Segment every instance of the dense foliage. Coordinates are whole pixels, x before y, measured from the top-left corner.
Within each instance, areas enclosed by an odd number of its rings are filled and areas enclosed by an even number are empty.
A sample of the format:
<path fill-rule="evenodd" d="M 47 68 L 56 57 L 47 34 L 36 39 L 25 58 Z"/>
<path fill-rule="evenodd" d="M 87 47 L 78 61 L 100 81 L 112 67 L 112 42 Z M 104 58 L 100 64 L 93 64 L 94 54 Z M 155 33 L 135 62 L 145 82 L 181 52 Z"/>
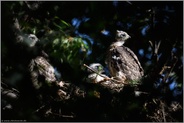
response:
<path fill-rule="evenodd" d="M 183 2 L 165 2 L 136 2 L 121 1 L 95 2 L 68 2 L 25 2 L 21 1 L 19 2 L 1 2 L 1 37 L 1 83 L 5 84 L 19 91 L 19 99 L 16 103 L 12 101 L 13 109 L 2 108 L 2 120 L 48 121 L 179 121 L 183 121 L 183 51 Z M 114 40 L 116 30 L 124 30 L 131 36 L 130 40 L 126 42 L 126 46 L 133 50 L 138 57 L 145 71 L 145 76 L 139 89 L 146 93 L 141 96 L 135 97 L 130 88 L 124 89 L 122 93 L 118 94 L 113 94 L 93 84 L 86 83 L 87 73 L 86 69 L 82 64 L 101 63 L 106 69 L 108 75 L 108 69 L 105 64 L 105 58 L 107 49 Z M 35 53 L 24 45 L 20 45 L 16 40 L 12 26 L 15 19 L 19 21 L 21 31 L 26 34 L 33 34 L 37 36 L 40 41 L 38 51 L 43 50 L 48 56 L 49 61 L 54 67 L 56 76 L 58 80 L 62 80 L 75 85 L 86 91 L 86 98 L 66 101 L 59 101 L 41 100 L 36 98 L 37 92 L 33 89 L 28 69 L 28 65 L 31 59 L 35 58 L 39 53 Z M 44 105 L 45 107 L 36 113 L 34 112 Z"/>

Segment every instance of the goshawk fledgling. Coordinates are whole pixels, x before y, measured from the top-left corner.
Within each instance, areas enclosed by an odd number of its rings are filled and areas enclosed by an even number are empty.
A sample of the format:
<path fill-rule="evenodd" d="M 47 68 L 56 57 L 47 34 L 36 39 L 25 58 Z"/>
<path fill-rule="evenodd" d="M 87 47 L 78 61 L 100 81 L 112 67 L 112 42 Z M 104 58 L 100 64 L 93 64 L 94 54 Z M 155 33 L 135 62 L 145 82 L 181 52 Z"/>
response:
<path fill-rule="evenodd" d="M 109 78 L 105 75 L 104 71 L 105 73 L 104 68 L 101 64 L 97 63 L 93 63 L 88 66 L 93 70 L 92 72 L 89 68 L 88 71 L 90 74 L 88 76 L 87 82 L 92 83 L 96 83 L 100 82 L 105 81 L 106 78 Z M 97 74 L 101 74 L 101 76 L 99 75 Z"/>
<path fill-rule="evenodd" d="M 123 45 L 127 39 L 131 38 L 130 37 L 126 32 L 117 30 L 116 35 L 116 41 L 111 44 L 109 50 L 108 48 L 108 52 L 106 62 L 108 66 L 110 73 L 111 77 L 113 77 L 125 83 L 130 83 L 131 81 L 135 81 L 140 79 L 144 74 L 143 68 L 142 67 L 137 57 L 133 52 L 133 51 Z"/>
<path fill-rule="evenodd" d="M 46 81 L 48 85 L 49 84 L 50 84 L 55 81 L 56 81 L 56 75 L 55 77 L 54 67 L 43 57 L 40 56 L 36 57 L 37 58 L 31 60 L 31 62 L 29 66 L 29 68 L 31 75 L 33 86 L 36 88 L 34 89 L 39 89 L 45 84 L 47 84 L 45 83 Z M 44 79 L 39 79 L 42 78 Z"/>
<path fill-rule="evenodd" d="M 88 76 L 87 82 L 92 83 L 94 83 L 100 85 L 105 88 L 109 89 L 112 92 L 118 92 L 122 90 L 124 85 L 123 83 L 116 83 L 112 80 L 105 74 L 105 70 L 103 66 L 99 63 L 93 63 L 89 65 L 89 68 L 91 69 L 88 69 L 88 71 L 90 74 Z M 93 71 L 91 71 L 92 68 Z"/>

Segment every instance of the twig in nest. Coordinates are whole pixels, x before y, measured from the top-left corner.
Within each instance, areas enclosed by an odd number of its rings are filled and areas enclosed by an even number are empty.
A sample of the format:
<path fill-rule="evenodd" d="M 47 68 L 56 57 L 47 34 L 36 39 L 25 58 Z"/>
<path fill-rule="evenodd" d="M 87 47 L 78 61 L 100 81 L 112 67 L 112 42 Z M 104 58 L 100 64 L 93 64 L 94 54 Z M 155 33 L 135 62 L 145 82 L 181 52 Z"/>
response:
<path fill-rule="evenodd" d="M 32 113 L 34 113 L 38 112 L 46 106 L 47 105 L 42 105 L 42 106 L 37 109 L 37 110 Z"/>
<path fill-rule="evenodd" d="M 159 74 L 161 75 L 164 71 L 164 70 L 169 69 L 170 69 L 168 73 L 167 73 L 163 79 L 163 82 L 165 82 L 168 78 L 170 74 L 173 70 L 178 60 L 178 58 L 177 57 L 172 54 L 170 55 L 173 55 L 172 58 L 173 62 L 172 60 L 172 65 L 168 66 L 166 64 L 168 64 L 169 60 L 165 63 L 165 64 L 162 68 L 162 69 Z M 172 53 L 172 52 L 171 51 L 171 53 Z"/>
<path fill-rule="evenodd" d="M 38 108 L 37 110 L 33 111 L 33 113 L 39 112 L 39 111 L 49 105 L 50 105 L 50 104 L 53 99 L 54 98 L 51 99 L 47 102 Z"/>
<path fill-rule="evenodd" d="M 152 51 L 152 59 L 156 60 L 157 63 L 159 59 L 158 58 L 158 52 L 161 42 L 160 40 L 157 44 L 156 41 L 154 45 L 153 45 L 152 41 L 149 41 Z"/>
<path fill-rule="evenodd" d="M 172 66 L 171 67 L 171 68 L 168 74 L 165 76 L 164 81 L 166 81 L 170 74 L 173 70 L 178 60 L 179 59 L 175 56 L 174 58 L 175 60 Z"/>
<path fill-rule="evenodd" d="M 18 95 L 20 92 L 18 90 L 12 87 L 11 87 L 5 83 L 3 82 L 1 82 L 2 86 L 3 86 L 10 89 L 12 92 L 16 92 Z"/>
<path fill-rule="evenodd" d="M 164 108 L 164 104 L 161 100 L 161 105 L 163 117 L 164 122 L 166 122 L 166 121 L 165 114 L 166 116 Z"/>
<path fill-rule="evenodd" d="M 66 118 L 74 118 L 74 116 L 70 115 L 71 116 L 67 115 L 64 115 L 51 112 L 50 113 L 50 114 L 61 117 Z"/>
<path fill-rule="evenodd" d="M 161 74 L 159 75 L 163 74 L 164 71 L 171 68 L 170 66 L 163 66 L 162 69 L 159 74 Z"/>

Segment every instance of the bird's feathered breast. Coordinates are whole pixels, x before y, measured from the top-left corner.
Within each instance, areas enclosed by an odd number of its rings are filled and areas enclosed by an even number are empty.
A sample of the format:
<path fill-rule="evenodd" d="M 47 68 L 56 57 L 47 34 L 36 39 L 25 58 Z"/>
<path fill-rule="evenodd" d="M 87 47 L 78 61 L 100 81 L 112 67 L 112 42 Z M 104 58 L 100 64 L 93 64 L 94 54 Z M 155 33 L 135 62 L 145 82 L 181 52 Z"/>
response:
<path fill-rule="evenodd" d="M 107 61 L 111 76 L 117 76 L 117 72 L 120 72 L 125 76 L 127 80 L 136 80 L 142 77 L 144 73 L 143 68 L 142 68 L 140 63 L 137 57 L 133 52 L 133 51 L 128 48 L 129 47 L 121 46 L 115 46 L 111 45 L 107 56 Z"/>

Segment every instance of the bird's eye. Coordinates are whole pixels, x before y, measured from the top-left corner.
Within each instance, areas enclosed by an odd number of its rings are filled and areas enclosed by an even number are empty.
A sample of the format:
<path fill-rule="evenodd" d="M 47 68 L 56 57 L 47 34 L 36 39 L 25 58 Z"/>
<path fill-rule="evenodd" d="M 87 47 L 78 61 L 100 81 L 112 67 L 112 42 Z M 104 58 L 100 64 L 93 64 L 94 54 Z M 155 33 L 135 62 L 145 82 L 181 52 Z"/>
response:
<path fill-rule="evenodd" d="M 123 33 L 123 34 L 120 35 L 123 37 L 125 37 L 127 35 Z"/>
<path fill-rule="evenodd" d="M 104 68 L 101 66 L 97 66 L 97 70 L 100 71 Z"/>
<path fill-rule="evenodd" d="M 96 70 L 99 70 L 100 68 L 100 66 L 96 66 Z"/>
<path fill-rule="evenodd" d="M 28 37 L 32 40 L 35 40 L 37 38 L 33 37 Z"/>

